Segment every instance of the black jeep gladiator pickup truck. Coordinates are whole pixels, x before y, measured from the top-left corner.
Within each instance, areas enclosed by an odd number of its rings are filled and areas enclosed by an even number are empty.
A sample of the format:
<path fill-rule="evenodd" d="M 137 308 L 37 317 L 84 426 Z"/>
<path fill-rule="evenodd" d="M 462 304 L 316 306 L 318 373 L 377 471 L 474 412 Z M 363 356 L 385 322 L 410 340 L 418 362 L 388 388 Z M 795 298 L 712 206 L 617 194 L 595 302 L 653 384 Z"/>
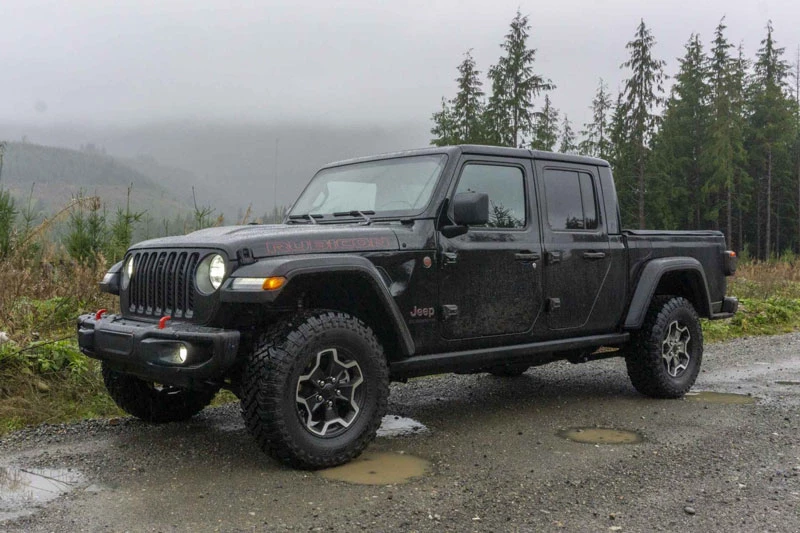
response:
<path fill-rule="evenodd" d="M 149 422 L 186 420 L 204 408 L 222 387 L 238 395 L 245 424 L 262 449 L 295 468 L 320 468 L 341 464 L 357 456 L 373 439 L 387 408 L 389 381 L 442 372 L 489 372 L 498 376 L 517 376 L 532 366 L 565 359 L 575 363 L 613 356 L 624 356 L 631 381 L 640 393 L 661 399 L 684 396 L 697 378 L 704 349 L 699 318 L 718 319 L 732 316 L 739 302 L 726 296 L 726 278 L 736 270 L 736 255 L 726 249 L 724 235 L 715 231 L 674 232 L 622 230 L 609 163 L 599 159 L 526 150 L 480 146 L 459 146 L 418 150 L 350 160 L 325 166 L 310 181 L 282 224 L 219 227 L 138 243 L 105 275 L 100 288 L 120 297 L 121 315 L 109 315 L 103 310 L 79 317 L 78 336 L 82 352 L 100 360 L 109 395 L 127 412 Z"/>

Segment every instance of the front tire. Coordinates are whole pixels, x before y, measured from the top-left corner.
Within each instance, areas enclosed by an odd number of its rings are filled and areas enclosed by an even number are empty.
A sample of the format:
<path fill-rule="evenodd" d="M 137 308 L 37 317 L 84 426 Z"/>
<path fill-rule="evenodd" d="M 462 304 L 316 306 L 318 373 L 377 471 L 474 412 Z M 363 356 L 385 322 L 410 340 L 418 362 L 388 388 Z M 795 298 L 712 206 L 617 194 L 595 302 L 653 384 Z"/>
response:
<path fill-rule="evenodd" d="M 696 379 L 701 366 L 703 351 L 703 336 L 699 318 L 692 304 L 683 297 L 665 296 L 656 296 L 651 303 L 641 330 L 635 332 L 626 360 L 628 374 L 633 385 L 642 394 L 657 398 L 680 398 L 690 390 Z"/>
<path fill-rule="evenodd" d="M 387 410 L 389 387 L 388 368 L 382 347 L 373 331 L 360 320 L 346 313 L 320 310 L 304 313 L 278 324 L 254 341 L 247 357 L 242 382 L 242 413 L 247 429 L 255 438 L 261 449 L 289 466 L 306 469 L 326 468 L 342 464 L 358 456 L 375 437 L 379 425 Z"/>
<path fill-rule="evenodd" d="M 154 423 L 163 423 L 187 420 L 205 408 L 213 399 L 219 389 L 197 390 L 191 390 L 178 387 L 160 386 L 153 382 L 143 380 L 134 376 L 113 370 L 103 363 L 102 368 L 102 374 L 107 391 L 118 406 L 126 412 L 144 421 Z"/>

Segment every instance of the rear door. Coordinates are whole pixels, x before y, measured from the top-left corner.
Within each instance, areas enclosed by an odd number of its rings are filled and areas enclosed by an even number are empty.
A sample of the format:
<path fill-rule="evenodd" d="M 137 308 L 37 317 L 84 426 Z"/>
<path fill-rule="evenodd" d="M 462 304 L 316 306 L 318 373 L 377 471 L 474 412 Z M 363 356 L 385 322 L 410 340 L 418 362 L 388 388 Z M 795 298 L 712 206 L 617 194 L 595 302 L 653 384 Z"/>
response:
<path fill-rule="evenodd" d="M 544 290 L 548 325 L 551 330 L 583 329 L 582 334 L 609 327 L 602 311 L 607 303 L 598 301 L 612 264 L 605 222 L 601 216 L 600 191 L 597 168 L 593 166 L 542 161 L 536 161 L 537 180 L 544 207 L 543 219 L 544 243 Z"/>
<path fill-rule="evenodd" d="M 457 182 L 450 192 L 450 198 L 460 192 L 476 192 L 489 194 L 490 218 L 488 225 L 470 227 L 466 234 L 451 239 L 439 234 L 441 274 L 440 279 L 440 324 L 442 336 L 447 339 L 462 339 L 488 336 L 520 334 L 531 330 L 542 303 L 540 258 L 541 246 L 531 173 L 531 160 L 490 157 L 464 156 L 457 171 Z"/>

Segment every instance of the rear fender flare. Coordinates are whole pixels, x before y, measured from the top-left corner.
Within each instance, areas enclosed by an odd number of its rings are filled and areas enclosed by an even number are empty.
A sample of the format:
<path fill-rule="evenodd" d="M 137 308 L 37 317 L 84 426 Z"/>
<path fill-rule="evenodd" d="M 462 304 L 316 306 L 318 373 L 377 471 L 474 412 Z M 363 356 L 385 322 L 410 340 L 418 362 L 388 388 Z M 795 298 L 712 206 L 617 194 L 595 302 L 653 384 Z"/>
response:
<path fill-rule="evenodd" d="M 658 258 L 649 261 L 644 267 L 639 278 L 623 325 L 624 329 L 639 329 L 643 323 L 645 315 L 657 288 L 661 280 L 666 273 L 679 271 L 686 272 L 694 278 L 696 284 L 694 290 L 702 293 L 696 295 L 697 313 L 704 317 L 710 317 L 712 309 L 707 281 L 702 265 L 697 259 L 689 257 Z"/>

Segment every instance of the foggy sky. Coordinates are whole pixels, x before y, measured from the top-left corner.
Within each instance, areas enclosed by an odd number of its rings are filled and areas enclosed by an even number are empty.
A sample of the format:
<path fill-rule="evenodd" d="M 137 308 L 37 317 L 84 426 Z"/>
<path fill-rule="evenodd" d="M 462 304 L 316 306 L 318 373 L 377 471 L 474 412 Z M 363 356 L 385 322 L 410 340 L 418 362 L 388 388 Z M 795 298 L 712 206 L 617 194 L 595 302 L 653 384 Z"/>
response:
<path fill-rule="evenodd" d="M 501 53 L 499 46 L 518 5 L 529 16 L 532 27 L 531 45 L 538 49 L 536 70 L 559 86 L 551 95 L 555 107 L 569 114 L 577 131 L 589 117 L 588 107 L 600 76 L 605 78 L 614 94 L 625 74 L 618 67 L 626 58 L 625 43 L 631 38 L 640 18 L 644 18 L 658 41 L 656 55 L 668 62 L 667 71 L 673 75 L 689 34 L 697 31 L 708 44 L 718 21 L 725 14 L 730 41 L 744 43 L 749 56 L 758 48 L 767 20 L 772 18 L 779 45 L 787 47 L 787 59 L 793 62 L 800 37 L 800 2 L 789 0 L 745 1 L 707 0 L 644 2 L 640 0 L 524 2 L 518 0 L 468 1 L 400 1 L 356 0 L 329 2 L 231 2 L 227 1 L 101 0 L 0 0 L 0 120 L 40 127 L 65 123 L 121 125 L 182 118 L 245 121 L 296 120 L 343 124 L 418 123 L 426 136 L 431 113 L 438 109 L 440 97 L 454 95 L 456 68 L 466 50 L 471 49 L 483 74 Z"/>

